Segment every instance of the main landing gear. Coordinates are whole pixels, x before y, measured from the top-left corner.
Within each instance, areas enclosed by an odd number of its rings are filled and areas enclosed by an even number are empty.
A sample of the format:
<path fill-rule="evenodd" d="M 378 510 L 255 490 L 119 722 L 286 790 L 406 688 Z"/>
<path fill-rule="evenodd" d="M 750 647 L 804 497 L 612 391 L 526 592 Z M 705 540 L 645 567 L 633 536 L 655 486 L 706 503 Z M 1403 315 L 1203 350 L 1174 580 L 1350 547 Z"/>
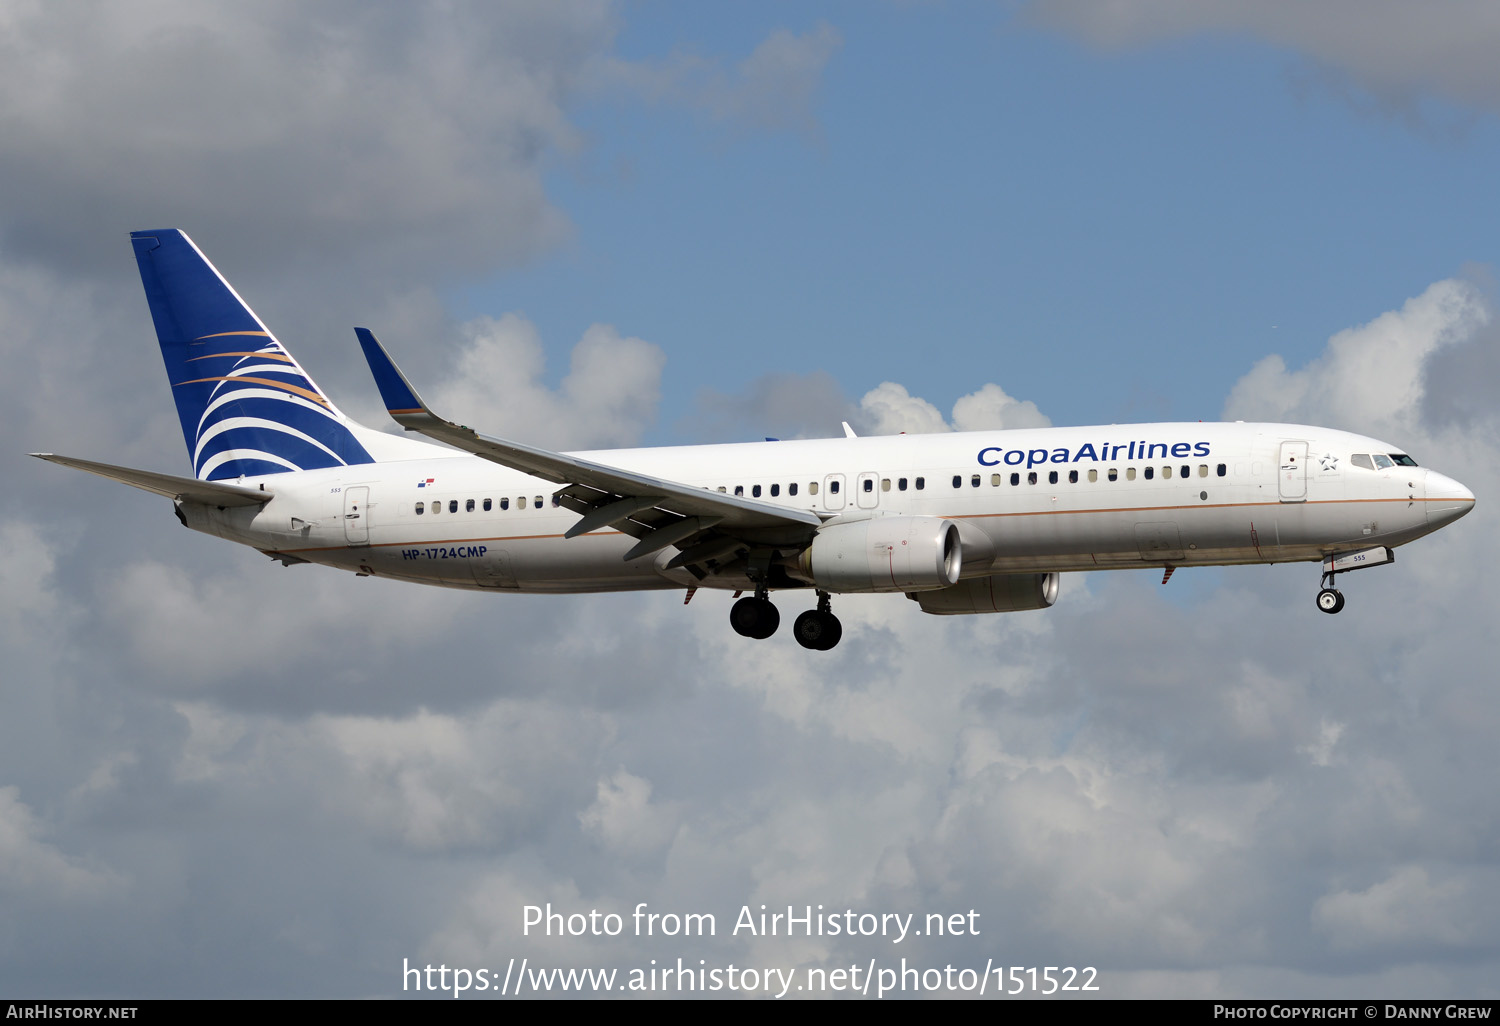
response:
<path fill-rule="evenodd" d="M 828 592 L 818 591 L 818 608 L 801 613 L 794 623 L 794 635 L 799 644 L 811 650 L 828 651 L 837 645 L 842 635 L 841 622 L 832 613 Z"/>
<path fill-rule="evenodd" d="M 824 651 L 832 649 L 842 637 L 842 624 L 831 611 L 829 594 L 819 590 L 817 608 L 800 614 L 794 623 L 793 632 L 798 643 L 810 650 Z M 761 583 L 753 597 L 744 597 L 735 602 L 730 613 L 731 627 L 742 636 L 758 639 L 770 638 L 780 625 L 780 613 L 767 597 L 767 588 Z"/>

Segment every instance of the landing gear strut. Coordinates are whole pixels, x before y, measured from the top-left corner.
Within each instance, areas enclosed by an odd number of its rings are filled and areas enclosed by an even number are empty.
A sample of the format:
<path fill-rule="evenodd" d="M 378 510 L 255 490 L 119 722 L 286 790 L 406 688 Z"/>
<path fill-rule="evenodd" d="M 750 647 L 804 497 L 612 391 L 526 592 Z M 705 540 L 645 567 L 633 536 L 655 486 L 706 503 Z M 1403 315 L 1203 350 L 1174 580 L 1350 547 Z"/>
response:
<path fill-rule="evenodd" d="M 809 650 L 826 651 L 836 646 L 843 635 L 841 623 L 832 612 L 829 593 L 819 590 L 817 609 L 807 611 L 799 615 L 794 623 L 793 631 L 798 643 Z"/>
<path fill-rule="evenodd" d="M 1381 546 L 1351 552 L 1327 554 L 1323 561 L 1323 570 L 1320 587 L 1315 603 L 1321 611 L 1331 614 L 1338 613 L 1346 604 L 1342 594 L 1333 587 L 1336 575 L 1358 569 L 1387 564 L 1395 561 L 1392 548 Z"/>
<path fill-rule="evenodd" d="M 730 620 L 732 628 L 742 636 L 758 639 L 770 638 L 779 627 L 780 617 L 779 610 L 768 600 L 768 588 L 763 581 L 758 581 L 754 597 L 742 597 L 731 608 Z"/>

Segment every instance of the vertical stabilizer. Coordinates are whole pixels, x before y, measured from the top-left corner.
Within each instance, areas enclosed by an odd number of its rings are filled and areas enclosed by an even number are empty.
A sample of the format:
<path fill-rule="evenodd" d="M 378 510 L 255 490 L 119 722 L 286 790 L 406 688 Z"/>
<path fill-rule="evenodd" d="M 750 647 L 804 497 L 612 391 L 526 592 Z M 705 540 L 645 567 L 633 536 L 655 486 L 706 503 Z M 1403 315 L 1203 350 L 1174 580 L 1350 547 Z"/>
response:
<path fill-rule="evenodd" d="M 183 232 L 173 229 L 130 233 L 195 476 L 201 480 L 219 480 L 375 462 L 356 436 L 356 427 L 335 406 Z"/>

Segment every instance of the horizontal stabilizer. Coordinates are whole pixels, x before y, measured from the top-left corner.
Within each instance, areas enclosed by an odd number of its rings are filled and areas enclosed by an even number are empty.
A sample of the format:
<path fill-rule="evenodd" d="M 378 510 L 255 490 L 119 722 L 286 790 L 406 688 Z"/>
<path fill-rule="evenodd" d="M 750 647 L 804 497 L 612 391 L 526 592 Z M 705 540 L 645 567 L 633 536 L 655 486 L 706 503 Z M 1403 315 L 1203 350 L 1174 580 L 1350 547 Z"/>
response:
<path fill-rule="evenodd" d="M 172 499 L 222 507 L 261 505 L 274 498 L 274 492 L 227 484 L 203 481 L 72 458 L 49 453 L 31 453 L 37 458 L 94 474 Z"/>

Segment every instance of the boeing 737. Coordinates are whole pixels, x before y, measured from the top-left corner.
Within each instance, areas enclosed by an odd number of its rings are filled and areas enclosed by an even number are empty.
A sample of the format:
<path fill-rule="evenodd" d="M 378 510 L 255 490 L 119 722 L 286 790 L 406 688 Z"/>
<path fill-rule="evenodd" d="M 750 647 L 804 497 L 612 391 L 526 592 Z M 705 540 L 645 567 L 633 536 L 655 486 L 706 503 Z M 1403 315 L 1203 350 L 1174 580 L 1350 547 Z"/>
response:
<path fill-rule="evenodd" d="M 317 563 L 368 576 L 484 591 L 564 593 L 709 588 L 737 593 L 730 624 L 743 637 L 768 639 L 780 624 L 772 592 L 812 599 L 793 625 L 796 641 L 810 650 L 831 650 L 843 633 L 830 596 L 857 593 L 902 593 L 930 614 L 980 614 L 1046 608 L 1057 600 L 1059 573 L 1110 568 L 1158 568 L 1168 577 L 1179 567 L 1305 561 L 1322 563 L 1317 608 L 1335 614 L 1345 605 L 1336 576 L 1393 561 L 1395 549 L 1469 513 L 1476 498 L 1463 484 L 1417 464 L 1400 446 L 1338 429 L 1275 423 L 1164 423 L 869 437 L 840 438 L 561 453 L 483 435 L 432 412 L 369 330 L 354 329 L 384 403 L 396 423 L 432 442 L 368 429 L 345 416 L 182 231 L 133 232 L 131 238 L 193 470 L 191 479 L 43 453 L 33 455 L 168 497 L 184 526 L 258 549 L 286 565 Z"/>

